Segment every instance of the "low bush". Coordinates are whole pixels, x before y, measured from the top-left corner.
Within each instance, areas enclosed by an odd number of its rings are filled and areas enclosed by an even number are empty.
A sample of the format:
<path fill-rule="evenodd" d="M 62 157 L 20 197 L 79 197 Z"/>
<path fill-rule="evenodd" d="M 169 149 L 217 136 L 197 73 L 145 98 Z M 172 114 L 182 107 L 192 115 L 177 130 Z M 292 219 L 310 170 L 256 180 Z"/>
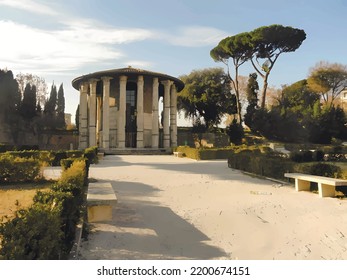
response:
<path fill-rule="evenodd" d="M 244 151 L 231 155 L 228 159 L 228 167 L 244 171 L 263 176 L 268 177 L 279 179 L 283 179 L 286 172 L 292 172 L 294 169 L 294 163 L 289 160 L 284 158 L 261 154 L 260 151 L 254 150 L 256 151 Z"/>
<path fill-rule="evenodd" d="M 295 172 L 303 173 L 308 174 L 321 176 L 335 178 L 341 178 L 342 176 L 342 170 L 340 167 L 333 164 L 325 163 L 304 163 L 300 164 L 296 164 L 295 167 Z"/>
<path fill-rule="evenodd" d="M 222 159 L 226 159 L 235 152 L 234 151 L 234 150 L 230 148 L 213 148 L 209 149 L 201 149 L 198 151 L 198 155 L 199 159 L 204 160 Z"/>
<path fill-rule="evenodd" d="M 26 151 L 11 151 L 4 153 L 14 157 L 27 158 L 32 158 L 36 160 L 50 164 L 54 159 L 54 155 L 52 152 L 48 151 L 28 150 L 24 150 Z"/>
<path fill-rule="evenodd" d="M 84 158 L 85 156 L 88 160 L 90 165 L 91 164 L 97 164 L 98 162 L 98 147 L 94 146 L 95 147 L 90 147 L 84 150 Z"/>
<path fill-rule="evenodd" d="M 301 151 L 291 152 L 290 157 L 291 160 L 295 162 L 301 163 L 302 162 L 313 162 L 322 161 L 324 158 L 324 152 L 320 150 L 311 151 L 305 150 L 307 151 Z"/>
<path fill-rule="evenodd" d="M 184 156 L 185 156 L 192 159 L 198 160 L 200 159 L 199 156 L 198 149 L 189 147 L 190 146 L 179 146 L 175 148 L 175 151 L 180 152 L 182 152 Z"/>
<path fill-rule="evenodd" d="M 0 183 L 6 183 L 29 182 L 33 182 L 41 178 L 41 164 L 39 160 L 32 158 L 26 158 L 16 157 L 6 153 L 0 155 Z"/>
<path fill-rule="evenodd" d="M 343 176 L 341 168 L 332 164 L 318 162 L 302 163 L 298 163 L 286 158 L 282 158 L 275 154 L 263 154 L 256 150 L 245 150 L 231 155 L 228 159 L 228 166 L 231 168 L 237 169 L 259 175 L 284 180 L 284 173 L 289 172 L 295 172 L 336 178 L 342 178 Z"/>
<path fill-rule="evenodd" d="M 62 240 L 62 235 L 60 217 L 60 209 L 56 207 L 52 209 L 36 205 L 34 205 L 25 211 L 24 209 L 17 211 L 14 218 L 6 223 L 0 224 L 0 255 L 7 260 L 42 260 L 59 259 L 61 254 Z"/>
<path fill-rule="evenodd" d="M 72 163 L 71 167 L 63 171 L 60 180 L 47 192 L 38 191 L 33 199 L 34 203 L 29 209 L 17 211 L 14 219 L 0 225 L 0 255 L 6 259 L 63 259 L 67 257 L 72 247 L 76 230 L 76 226 L 82 214 L 84 201 L 86 196 L 85 175 L 86 160 L 77 160 Z"/>
<path fill-rule="evenodd" d="M 197 160 L 204 160 L 223 159 L 227 159 L 230 155 L 234 153 L 234 148 L 230 147 L 222 148 L 192 148 L 188 146 L 179 146 L 174 149 L 174 151 L 181 152 L 183 153 L 183 155 L 189 158 Z"/>

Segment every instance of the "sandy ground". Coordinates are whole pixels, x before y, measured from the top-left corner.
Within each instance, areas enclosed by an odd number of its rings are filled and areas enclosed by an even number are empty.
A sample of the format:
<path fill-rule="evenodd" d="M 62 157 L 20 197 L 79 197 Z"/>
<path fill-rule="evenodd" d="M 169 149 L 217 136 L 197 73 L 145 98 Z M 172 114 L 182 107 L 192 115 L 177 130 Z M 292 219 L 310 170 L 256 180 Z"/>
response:
<path fill-rule="evenodd" d="M 226 161 L 194 161 L 189 159 L 170 156 L 108 156 L 99 164 L 91 167 L 89 176 L 100 181 L 111 182 L 118 198 L 118 205 L 114 210 L 112 222 L 91 224 L 92 229 L 88 240 L 83 242 L 80 251 L 80 259 L 267 259 L 303 260 L 308 259 L 347 259 L 347 201 L 333 198 L 320 198 L 317 194 L 306 192 L 295 192 L 294 187 L 252 177 L 228 168 Z"/>

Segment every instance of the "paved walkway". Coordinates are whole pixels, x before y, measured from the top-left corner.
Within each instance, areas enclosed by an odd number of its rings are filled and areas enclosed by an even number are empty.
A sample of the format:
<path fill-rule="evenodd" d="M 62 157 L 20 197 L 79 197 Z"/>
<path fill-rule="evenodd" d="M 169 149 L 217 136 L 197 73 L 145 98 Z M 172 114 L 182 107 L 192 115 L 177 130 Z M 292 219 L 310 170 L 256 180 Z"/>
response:
<path fill-rule="evenodd" d="M 100 164 L 90 167 L 90 177 L 98 180 L 111 182 L 118 198 L 118 205 L 113 213 L 114 219 L 110 223 L 92 223 L 92 230 L 88 241 L 82 243 L 80 259 L 210 259 L 231 258 L 231 244 L 224 248 L 225 240 L 220 240 L 220 235 L 212 232 L 210 226 L 219 226 L 211 220 L 221 217 L 223 209 L 228 205 L 228 198 L 218 207 L 218 201 L 213 201 L 216 196 L 220 199 L 223 195 L 223 188 L 231 188 L 231 182 L 247 182 L 251 178 L 228 168 L 225 160 L 219 161 L 196 161 L 184 158 L 176 158 L 172 156 L 107 156 Z M 256 185 L 273 185 L 271 181 L 257 180 Z M 228 233 L 222 230 L 222 234 L 226 235 Z M 231 221 L 224 221 L 226 225 Z"/>

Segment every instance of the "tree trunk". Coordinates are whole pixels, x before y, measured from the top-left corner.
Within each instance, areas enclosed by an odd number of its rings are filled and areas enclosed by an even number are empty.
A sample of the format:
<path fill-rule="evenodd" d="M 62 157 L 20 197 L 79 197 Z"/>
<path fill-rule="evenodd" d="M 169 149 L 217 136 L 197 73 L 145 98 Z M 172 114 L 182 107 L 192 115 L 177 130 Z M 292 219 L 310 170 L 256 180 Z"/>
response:
<path fill-rule="evenodd" d="M 269 73 L 268 71 L 264 77 L 263 88 L 262 92 L 261 107 L 263 109 L 265 108 L 266 96 L 266 95 L 268 84 L 267 80 L 268 80 Z"/>

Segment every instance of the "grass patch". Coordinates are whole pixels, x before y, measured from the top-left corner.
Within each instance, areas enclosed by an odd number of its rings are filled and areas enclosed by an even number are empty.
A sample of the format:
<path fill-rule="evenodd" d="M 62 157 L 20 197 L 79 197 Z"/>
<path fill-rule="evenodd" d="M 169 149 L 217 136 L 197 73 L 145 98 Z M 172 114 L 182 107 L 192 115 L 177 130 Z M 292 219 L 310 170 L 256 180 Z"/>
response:
<path fill-rule="evenodd" d="M 22 184 L 13 184 L 5 186 L 0 186 L 0 222 L 4 222 L 14 217 L 17 210 L 30 207 L 33 203 L 33 198 L 38 190 L 44 191 L 48 191 L 52 185 L 49 181 L 44 183 L 40 183 L 34 184 L 30 183 Z"/>

